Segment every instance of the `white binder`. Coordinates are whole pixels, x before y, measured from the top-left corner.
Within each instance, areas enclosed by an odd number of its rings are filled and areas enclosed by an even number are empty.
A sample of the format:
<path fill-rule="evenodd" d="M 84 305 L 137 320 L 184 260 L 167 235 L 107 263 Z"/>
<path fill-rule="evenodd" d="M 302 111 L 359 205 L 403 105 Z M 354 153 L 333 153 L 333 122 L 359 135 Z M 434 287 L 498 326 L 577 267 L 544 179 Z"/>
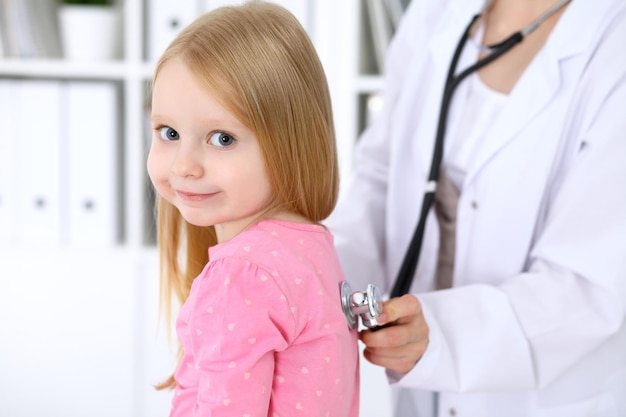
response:
<path fill-rule="evenodd" d="M 386 9 L 385 4 L 380 0 L 368 0 L 366 9 L 368 14 L 371 30 L 372 39 L 374 50 L 374 55 L 376 62 L 378 72 L 382 74 L 384 71 L 384 67 L 387 54 L 388 46 L 393 36 L 393 30 L 392 23 Z"/>
<path fill-rule="evenodd" d="M 59 58 L 62 56 L 60 35 L 57 15 L 58 3 L 48 0 L 22 0 L 19 2 L 26 15 L 25 19 L 26 27 L 22 29 L 20 36 L 26 31 L 31 38 L 31 52 L 33 57 L 40 58 Z"/>
<path fill-rule="evenodd" d="M 18 211 L 17 204 L 17 196 L 18 186 L 16 173 L 17 165 L 17 149 L 20 129 L 16 122 L 16 100 L 17 81 L 9 79 L 0 79 L 0 125 L 5 133 L 0 135 L 0 246 L 10 247 L 18 243 L 17 234 Z"/>
<path fill-rule="evenodd" d="M 0 0 L 0 32 L 2 32 L 3 50 L 4 48 L 3 55 L 7 57 L 20 57 L 20 45 L 18 20 L 17 7 L 17 0 Z"/>
<path fill-rule="evenodd" d="M 182 29 L 193 21 L 199 15 L 198 0 L 152 0 L 146 3 L 147 7 L 148 23 L 148 57 L 151 62 L 156 62 L 163 52 L 175 37 Z"/>
<path fill-rule="evenodd" d="M 71 245 L 104 246 L 116 244 L 119 239 L 119 213 L 122 207 L 121 192 L 117 192 L 121 179 L 119 174 L 122 164 L 122 158 L 118 156 L 121 136 L 116 84 L 109 82 L 88 82 L 75 81 L 64 84 L 63 127 L 63 134 L 68 142 L 64 150 L 67 160 L 65 185 L 67 190 L 65 216 L 67 227 L 67 243 Z"/>
<path fill-rule="evenodd" d="M 15 179 L 18 183 L 19 237 L 22 244 L 58 244 L 61 239 L 61 203 L 62 199 L 61 180 L 61 160 L 64 150 L 61 142 L 60 107 L 60 99 L 61 81 L 39 81 L 27 80 L 21 81 L 16 93 L 17 125 L 11 132 L 18 144 L 19 162 Z"/>

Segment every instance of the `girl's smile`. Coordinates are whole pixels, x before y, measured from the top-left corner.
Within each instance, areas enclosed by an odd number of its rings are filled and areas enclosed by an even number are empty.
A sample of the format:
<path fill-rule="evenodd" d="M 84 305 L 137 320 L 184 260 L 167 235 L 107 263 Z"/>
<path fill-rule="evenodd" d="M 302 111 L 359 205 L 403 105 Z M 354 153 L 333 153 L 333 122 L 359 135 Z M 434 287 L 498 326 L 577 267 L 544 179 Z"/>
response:
<path fill-rule="evenodd" d="M 217 195 L 217 192 L 211 193 L 195 193 L 176 190 L 175 191 L 178 197 L 182 200 L 192 202 L 201 202 L 209 199 Z"/>

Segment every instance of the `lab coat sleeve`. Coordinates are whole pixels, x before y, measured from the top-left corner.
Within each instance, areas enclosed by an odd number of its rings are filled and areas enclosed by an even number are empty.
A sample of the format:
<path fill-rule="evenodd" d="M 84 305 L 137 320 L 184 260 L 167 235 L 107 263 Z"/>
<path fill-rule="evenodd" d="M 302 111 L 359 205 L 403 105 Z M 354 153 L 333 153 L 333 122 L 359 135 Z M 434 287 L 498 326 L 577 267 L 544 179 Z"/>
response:
<path fill-rule="evenodd" d="M 385 225 L 387 214 L 386 194 L 389 177 L 390 141 L 390 125 L 394 112 L 401 111 L 393 106 L 401 92 L 407 76 L 408 62 L 423 45 L 419 45 L 425 38 L 423 21 L 436 12 L 435 8 L 442 7 L 430 2 L 416 0 L 411 3 L 399 28 L 391 43 L 385 66 L 385 74 L 384 105 L 380 113 L 364 132 L 358 140 L 355 152 L 355 168 L 351 178 L 342 179 L 342 195 L 335 210 L 325 223 L 334 234 L 336 247 L 347 278 L 356 287 L 364 287 L 368 284 L 373 283 L 384 289 L 390 288 L 393 277 L 385 277 Z"/>
<path fill-rule="evenodd" d="M 595 77 L 612 82 L 602 100 L 559 187 L 551 193 L 546 221 L 531 251 L 528 271 L 506 280 L 499 286 L 474 284 L 438 292 L 419 294 L 430 330 L 430 343 L 426 353 L 410 373 L 403 375 L 390 375 L 399 385 L 430 390 L 467 392 L 525 390 L 549 387 L 563 376 L 581 370 L 586 362 L 587 378 L 578 378 L 588 386 L 594 385 L 592 373 L 596 371 L 604 382 L 610 374 L 625 369 L 624 345 L 626 301 L 626 119 L 623 113 L 626 103 L 626 61 L 613 59 L 606 55 L 612 48 L 597 50 L 595 69 L 592 64 L 587 71 L 596 71 Z M 568 387 L 570 396 L 579 387 Z"/>

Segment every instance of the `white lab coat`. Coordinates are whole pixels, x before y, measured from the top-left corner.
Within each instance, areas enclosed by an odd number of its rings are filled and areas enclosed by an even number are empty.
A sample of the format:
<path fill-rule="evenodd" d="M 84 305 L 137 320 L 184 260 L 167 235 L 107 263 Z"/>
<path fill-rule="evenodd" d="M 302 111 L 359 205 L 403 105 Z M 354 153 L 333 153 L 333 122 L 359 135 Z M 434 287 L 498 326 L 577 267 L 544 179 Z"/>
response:
<path fill-rule="evenodd" d="M 438 226 L 431 212 L 412 290 L 421 301 L 430 331 L 430 343 L 424 356 L 408 375 L 389 375 L 395 386 L 412 389 L 398 392 L 398 416 L 441 416 L 474 417 L 626 417 L 626 74 L 626 2 L 622 0 L 572 0 L 546 44 L 522 76 L 486 136 L 466 176 L 459 201 L 454 288 L 433 293 L 433 275 L 438 247 Z M 362 137 L 357 148 L 355 174 L 327 224 L 331 227 L 349 281 L 356 290 L 372 282 L 389 292 L 417 221 L 430 161 L 444 80 L 453 51 L 470 18 L 482 8 L 482 0 L 413 0 L 392 46 L 386 68 L 385 109 Z M 448 137 L 454 134 L 467 82 L 457 88 L 449 119 Z M 465 68 L 476 59 L 465 53 L 458 67 Z M 438 405 L 429 392 L 439 390 Z"/>

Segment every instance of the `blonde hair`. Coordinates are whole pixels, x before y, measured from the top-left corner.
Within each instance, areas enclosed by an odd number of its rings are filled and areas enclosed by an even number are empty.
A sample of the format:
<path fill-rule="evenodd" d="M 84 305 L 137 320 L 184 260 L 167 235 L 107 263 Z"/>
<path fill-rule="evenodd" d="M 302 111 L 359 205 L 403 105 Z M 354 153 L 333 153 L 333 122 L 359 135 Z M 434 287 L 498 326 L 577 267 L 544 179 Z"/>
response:
<path fill-rule="evenodd" d="M 252 1 L 242 5 L 222 7 L 201 16 L 183 30 L 165 51 L 156 66 L 154 81 L 165 63 L 174 58 L 186 65 L 200 83 L 226 108 L 255 133 L 265 160 L 266 170 L 274 197 L 264 212 L 287 211 L 300 215 L 313 222 L 319 222 L 329 216 L 337 201 L 339 177 L 332 108 L 325 74 L 314 47 L 304 29 L 292 14 L 280 6 L 260 1 Z M 158 196 L 157 203 L 157 227 L 160 261 L 162 311 L 170 321 L 173 300 L 181 304 L 187 299 L 192 282 L 208 261 L 208 248 L 217 243 L 214 227 L 199 227 L 187 223 L 172 204 Z M 171 378 L 158 388 L 175 387 L 175 381 Z"/>

